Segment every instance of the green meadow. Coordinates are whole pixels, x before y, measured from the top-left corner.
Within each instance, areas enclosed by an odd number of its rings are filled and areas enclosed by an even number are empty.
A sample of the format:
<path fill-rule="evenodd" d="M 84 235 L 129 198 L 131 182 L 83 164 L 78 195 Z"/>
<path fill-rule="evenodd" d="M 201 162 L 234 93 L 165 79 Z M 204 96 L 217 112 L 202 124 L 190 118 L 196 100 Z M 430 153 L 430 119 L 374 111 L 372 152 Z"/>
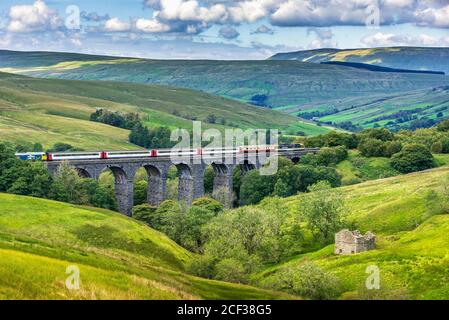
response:
<path fill-rule="evenodd" d="M 377 248 L 373 251 L 347 256 L 338 256 L 333 254 L 334 246 L 329 246 L 317 251 L 303 254 L 284 263 L 269 268 L 255 277 L 256 282 L 271 276 L 282 267 L 311 261 L 340 278 L 343 290 L 340 299 L 447 299 L 449 295 L 449 285 L 447 279 L 449 272 L 449 217 L 432 196 L 432 192 L 444 192 L 449 178 L 449 167 L 443 167 L 433 170 L 390 178 L 382 179 L 341 188 L 346 200 L 348 213 L 347 220 L 353 229 L 358 229 L 362 232 L 373 231 L 377 237 Z M 368 276 L 365 269 L 372 264 L 380 268 L 381 289 L 372 291 L 365 290 L 365 282 Z M 293 211 L 301 205 L 301 195 L 286 200 L 285 205 Z"/>
<path fill-rule="evenodd" d="M 100 146 L 105 149 L 133 149 L 138 148 L 128 143 L 129 131 L 88 121 L 90 114 L 99 108 L 123 112 L 138 112 L 147 126 L 152 127 L 167 126 L 171 128 L 179 128 L 192 129 L 192 120 L 203 121 L 203 129 L 214 128 L 223 131 L 227 128 L 245 128 L 280 129 L 283 133 L 295 135 L 299 133 L 314 135 L 325 133 L 331 129 L 303 122 L 297 118 L 280 112 L 265 109 L 191 90 L 163 86 L 113 82 L 37 79 L 1 73 L 0 78 L 0 140 L 16 142 L 39 142 L 47 148 L 57 142 L 64 142 L 83 149 L 96 149 Z M 215 124 L 205 121 L 209 115 L 216 115 Z"/>
<path fill-rule="evenodd" d="M 192 255 L 162 234 L 134 220 L 113 212 L 85 207 L 81 207 L 45 200 L 4 194 L 0 194 L 0 299 L 278 299 L 295 298 L 288 295 L 241 285 L 203 279 L 187 275 L 184 270 Z M 76 265 L 80 271 L 80 290 L 69 290 L 66 286 L 66 267 Z"/>

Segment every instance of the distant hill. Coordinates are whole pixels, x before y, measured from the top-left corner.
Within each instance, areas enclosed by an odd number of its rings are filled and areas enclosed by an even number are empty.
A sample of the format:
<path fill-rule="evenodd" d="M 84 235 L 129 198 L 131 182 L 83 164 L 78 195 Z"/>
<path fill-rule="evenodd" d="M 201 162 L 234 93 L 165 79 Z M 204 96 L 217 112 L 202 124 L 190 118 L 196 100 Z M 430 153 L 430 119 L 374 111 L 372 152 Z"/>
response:
<path fill-rule="evenodd" d="M 90 300 L 141 299 L 165 300 L 220 299 L 289 299 L 288 295 L 241 285 L 203 279 L 188 275 L 185 270 L 186 266 L 192 258 L 192 254 L 176 244 L 163 234 L 152 229 L 140 222 L 106 210 L 77 206 L 40 199 L 4 194 L 0 194 L 0 300 L 14 299 L 86 299 Z M 80 271 L 80 290 L 68 290 L 65 285 L 67 277 L 66 270 L 68 266 L 77 266 Z"/>
<path fill-rule="evenodd" d="M 232 127 L 243 128 L 279 128 L 285 133 L 295 134 L 301 132 L 312 135 L 328 132 L 329 129 L 300 121 L 297 117 L 276 111 L 268 110 L 204 93 L 191 90 L 163 86 L 101 81 L 77 81 L 53 79 L 38 79 L 17 75 L 0 73 L 0 140 L 19 142 L 39 142 L 47 148 L 57 142 L 65 142 L 86 150 L 97 149 L 100 145 L 106 149 L 131 149 L 138 148 L 128 142 L 129 131 L 89 121 L 90 114 L 98 108 L 102 108 L 124 112 L 138 112 L 149 127 L 162 126 L 191 129 L 193 119 L 204 121 L 211 114 L 216 115 L 216 124 L 203 123 L 204 128 L 216 128 L 220 130 Z"/>
<path fill-rule="evenodd" d="M 406 69 L 391 68 L 374 65 L 362 63 L 349 62 L 335 61 L 329 61 L 327 62 L 321 62 L 321 64 L 334 65 L 344 66 L 362 69 L 372 71 L 378 72 L 399 73 L 426 74 L 441 75 L 445 75 L 445 72 L 437 71 L 416 70 Z"/>
<path fill-rule="evenodd" d="M 122 81 L 149 84 L 160 84 L 193 89 L 266 107 L 285 108 L 326 100 L 374 94 L 395 93 L 445 85 L 449 85 L 449 77 L 439 75 L 419 74 L 385 73 L 333 65 L 325 65 L 295 61 L 228 61 L 152 60 L 125 58 L 103 57 L 74 54 L 35 52 L 22 52 L 0 51 L 0 71 L 15 73 L 38 77 L 57 78 L 80 80 L 103 80 Z M 408 67 L 404 69 L 421 69 Z"/>
<path fill-rule="evenodd" d="M 290 60 L 314 63 L 328 62 L 331 61 L 352 62 L 370 64 L 384 67 L 416 70 L 441 71 L 449 74 L 449 48 L 443 47 L 439 48 L 423 47 L 391 47 L 387 48 L 349 49 L 324 49 L 310 50 L 276 54 L 269 59 L 275 61 Z"/>
<path fill-rule="evenodd" d="M 331 123 L 338 125 L 348 121 L 363 128 L 384 127 L 394 130 L 413 128 L 431 125 L 432 121 L 439 121 L 449 118 L 449 86 L 444 86 L 433 88 L 406 92 L 394 94 L 374 94 L 370 96 L 362 97 L 348 97 L 344 99 L 337 99 L 326 101 L 319 103 L 306 104 L 293 108 L 286 109 L 285 111 L 295 115 L 299 115 L 305 118 L 317 120 L 327 123 Z"/>

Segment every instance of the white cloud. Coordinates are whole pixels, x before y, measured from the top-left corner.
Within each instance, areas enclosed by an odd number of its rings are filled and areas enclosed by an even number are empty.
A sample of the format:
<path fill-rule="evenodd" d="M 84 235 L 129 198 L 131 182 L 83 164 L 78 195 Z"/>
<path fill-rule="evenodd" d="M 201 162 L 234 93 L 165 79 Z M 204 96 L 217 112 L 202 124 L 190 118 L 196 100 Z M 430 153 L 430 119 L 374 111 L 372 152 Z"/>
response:
<path fill-rule="evenodd" d="M 12 6 L 9 11 L 9 22 L 6 29 L 10 32 L 19 33 L 25 33 L 42 31 L 55 30 L 62 26 L 62 21 L 55 10 L 49 8 L 43 0 L 37 0 L 31 5 L 22 5 Z"/>
<path fill-rule="evenodd" d="M 417 17 L 418 23 L 422 25 L 439 27 L 444 28 L 449 28 L 449 5 L 441 8 L 427 8 L 416 12 L 415 15 Z"/>
<path fill-rule="evenodd" d="M 380 32 L 373 35 L 362 38 L 361 41 L 362 44 L 368 47 L 380 47 L 403 46 L 449 46 L 449 37 L 436 37 L 429 35 L 425 34 L 413 35 L 389 34 L 385 34 Z"/>
<path fill-rule="evenodd" d="M 116 17 L 113 17 L 105 22 L 104 29 L 104 31 L 109 32 L 120 32 L 129 31 L 131 26 L 130 23 L 122 21 Z"/>
<path fill-rule="evenodd" d="M 168 32 L 171 30 L 170 26 L 162 23 L 156 19 L 148 19 L 150 20 L 144 19 L 138 19 L 135 24 L 136 29 L 143 32 L 150 33 L 159 33 Z"/>
<path fill-rule="evenodd" d="M 180 0 L 145 0 L 144 3 L 158 12 L 158 19 L 168 24 L 184 21 L 220 24 L 230 24 L 253 23 L 263 19 L 268 19 L 273 25 L 284 26 L 300 26 L 323 27 L 341 25 L 365 25 L 369 19 L 373 8 L 378 7 L 380 14 L 380 23 L 384 25 L 407 23 L 440 27 L 449 27 L 449 7 L 446 0 L 301 0 L 241 0 L 237 1 L 225 0 L 214 1 Z"/>

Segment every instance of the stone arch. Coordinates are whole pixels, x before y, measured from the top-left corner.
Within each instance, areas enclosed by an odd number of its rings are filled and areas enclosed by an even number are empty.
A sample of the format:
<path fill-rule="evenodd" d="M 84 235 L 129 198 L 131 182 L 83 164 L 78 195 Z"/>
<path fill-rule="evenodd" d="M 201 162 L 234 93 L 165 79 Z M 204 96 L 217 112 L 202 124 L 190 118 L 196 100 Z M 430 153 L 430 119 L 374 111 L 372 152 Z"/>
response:
<path fill-rule="evenodd" d="M 257 169 L 257 165 L 246 159 L 246 160 L 239 161 L 239 164 L 242 174 L 245 174 L 250 171 L 255 170 Z"/>
<path fill-rule="evenodd" d="M 134 202 L 134 189 L 133 182 L 134 174 L 122 167 L 113 165 L 107 165 L 102 171 L 110 170 L 114 176 L 115 188 L 115 193 L 119 211 L 126 215 L 131 216 Z"/>
<path fill-rule="evenodd" d="M 89 179 L 94 177 L 93 176 L 86 168 L 85 168 L 76 167 L 75 169 L 80 177 L 83 178 Z"/>
<path fill-rule="evenodd" d="M 291 158 L 291 160 L 294 164 L 298 164 L 300 161 L 300 157 L 298 156 L 299 157 L 295 157 Z"/>

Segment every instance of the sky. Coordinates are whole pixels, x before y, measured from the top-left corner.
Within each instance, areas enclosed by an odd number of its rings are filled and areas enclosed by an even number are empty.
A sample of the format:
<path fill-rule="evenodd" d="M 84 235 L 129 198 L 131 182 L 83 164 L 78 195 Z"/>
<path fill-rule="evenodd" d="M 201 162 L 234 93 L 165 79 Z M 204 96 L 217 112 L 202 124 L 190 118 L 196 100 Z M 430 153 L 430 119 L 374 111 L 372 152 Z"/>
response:
<path fill-rule="evenodd" d="M 235 0 L 46 0 L 0 0 L 0 49 L 27 51 L 54 51 L 162 59 L 201 59 L 250 60 L 265 59 L 276 53 L 322 48 L 362 48 L 392 46 L 449 46 L 449 0 Z"/>

